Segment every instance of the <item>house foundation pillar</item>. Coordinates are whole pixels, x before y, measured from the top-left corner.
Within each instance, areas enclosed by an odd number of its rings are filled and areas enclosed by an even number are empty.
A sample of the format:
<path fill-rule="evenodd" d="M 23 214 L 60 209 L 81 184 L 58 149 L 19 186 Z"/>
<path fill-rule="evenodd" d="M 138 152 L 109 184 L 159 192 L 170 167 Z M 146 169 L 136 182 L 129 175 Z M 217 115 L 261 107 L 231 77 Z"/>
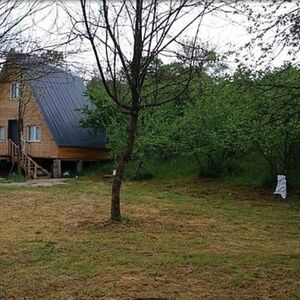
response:
<path fill-rule="evenodd" d="M 81 173 L 83 170 L 83 164 L 82 160 L 81 160 L 77 162 L 76 165 L 76 171 L 77 173 Z"/>
<path fill-rule="evenodd" d="M 53 178 L 58 178 L 62 177 L 61 166 L 61 160 L 53 160 L 52 170 Z"/>

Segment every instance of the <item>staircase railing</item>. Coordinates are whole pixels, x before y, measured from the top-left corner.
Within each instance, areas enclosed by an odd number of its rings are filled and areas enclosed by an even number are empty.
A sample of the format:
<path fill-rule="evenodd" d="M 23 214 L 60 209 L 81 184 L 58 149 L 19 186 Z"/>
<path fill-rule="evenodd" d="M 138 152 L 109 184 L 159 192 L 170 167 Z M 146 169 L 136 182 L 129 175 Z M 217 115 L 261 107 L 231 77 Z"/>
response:
<path fill-rule="evenodd" d="M 20 164 L 20 166 L 25 172 L 26 177 L 29 178 L 36 179 L 38 176 L 38 172 L 42 173 L 47 176 L 50 177 L 51 175 L 49 171 L 45 169 L 34 161 L 34 160 L 23 151 L 19 154 L 19 146 L 15 144 L 12 140 L 9 140 L 8 145 L 8 151 L 11 158 L 13 164 L 16 163 Z"/>

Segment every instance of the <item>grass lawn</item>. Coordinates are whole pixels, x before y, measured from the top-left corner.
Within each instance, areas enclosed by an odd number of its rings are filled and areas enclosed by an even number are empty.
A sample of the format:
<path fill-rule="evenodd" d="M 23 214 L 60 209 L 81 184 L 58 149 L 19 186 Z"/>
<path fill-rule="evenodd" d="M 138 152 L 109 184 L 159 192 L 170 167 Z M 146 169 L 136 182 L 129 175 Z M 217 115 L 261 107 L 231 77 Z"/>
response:
<path fill-rule="evenodd" d="M 276 201 L 270 191 L 264 191 L 229 187 L 213 181 L 195 180 L 188 178 L 183 180 L 139 182 L 125 182 L 122 207 L 124 218 L 123 224 L 112 224 L 108 221 L 110 209 L 110 184 L 106 182 L 94 182 L 90 180 L 75 180 L 66 185 L 47 187 L 0 187 L 0 299 L 125 299 L 148 298 L 179 299 L 300 299 L 300 196 L 296 194 L 287 201 Z"/>

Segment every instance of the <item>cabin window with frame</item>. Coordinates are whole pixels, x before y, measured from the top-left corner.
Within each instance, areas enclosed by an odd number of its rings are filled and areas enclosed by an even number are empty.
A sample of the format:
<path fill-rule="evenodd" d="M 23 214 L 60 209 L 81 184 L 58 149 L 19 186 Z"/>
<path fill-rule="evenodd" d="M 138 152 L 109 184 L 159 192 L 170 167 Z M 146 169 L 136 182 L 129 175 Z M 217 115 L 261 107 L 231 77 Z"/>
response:
<path fill-rule="evenodd" d="M 10 87 L 10 99 L 13 100 L 18 100 L 21 96 L 21 84 L 17 82 L 13 83 L 12 83 Z"/>
<path fill-rule="evenodd" d="M 0 143 L 3 142 L 4 142 L 5 136 L 5 130 L 4 126 L 0 126 Z"/>
<path fill-rule="evenodd" d="M 41 127 L 32 125 L 28 127 L 28 133 L 27 138 L 29 142 L 37 142 L 41 141 Z"/>

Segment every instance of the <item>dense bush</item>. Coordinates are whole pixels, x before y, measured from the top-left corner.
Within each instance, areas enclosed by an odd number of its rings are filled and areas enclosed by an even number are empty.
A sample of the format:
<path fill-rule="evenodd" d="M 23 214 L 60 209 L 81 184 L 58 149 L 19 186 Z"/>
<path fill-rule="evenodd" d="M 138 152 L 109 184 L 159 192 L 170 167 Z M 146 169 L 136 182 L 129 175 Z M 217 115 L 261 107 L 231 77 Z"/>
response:
<path fill-rule="evenodd" d="M 176 166 L 184 171 L 180 174 L 198 174 L 199 176 L 240 178 L 240 183 L 273 186 L 276 179 L 276 174 L 284 174 L 288 176 L 292 185 L 298 185 L 296 178 L 300 171 L 299 157 L 300 151 L 300 70 L 289 65 L 285 65 L 280 68 L 263 72 L 252 72 L 244 68 L 240 68 L 231 76 L 213 76 L 204 72 L 198 73 L 194 76 L 190 86 L 182 97 L 176 101 L 154 109 L 149 108 L 142 111 L 139 121 L 140 122 L 132 164 L 131 163 L 127 177 L 138 179 L 148 179 L 154 177 L 169 176 L 168 171 L 164 171 L 162 167 L 174 169 L 172 163 L 181 161 L 181 165 Z M 93 80 L 88 89 L 93 106 L 85 109 L 86 117 L 83 124 L 106 132 L 113 157 L 117 157 L 124 144 L 126 133 L 126 127 L 127 117 L 113 108 L 102 87 Z"/>

